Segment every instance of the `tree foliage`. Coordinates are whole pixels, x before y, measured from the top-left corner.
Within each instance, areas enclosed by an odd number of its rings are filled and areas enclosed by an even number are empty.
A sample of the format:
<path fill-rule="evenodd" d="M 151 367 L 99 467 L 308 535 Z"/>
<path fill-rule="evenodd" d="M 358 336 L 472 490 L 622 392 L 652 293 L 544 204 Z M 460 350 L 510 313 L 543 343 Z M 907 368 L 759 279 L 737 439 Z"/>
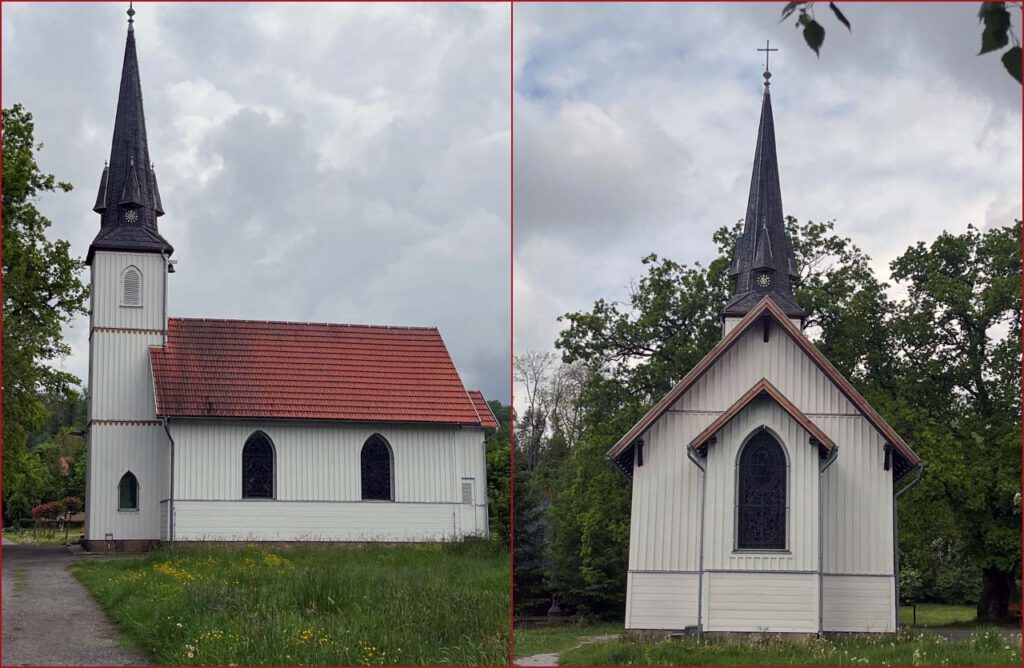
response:
<path fill-rule="evenodd" d="M 83 313 L 87 292 L 80 279 L 83 263 L 71 255 L 68 241 L 47 239 L 46 231 L 52 223 L 36 209 L 37 199 L 44 194 L 71 191 L 71 186 L 40 170 L 35 155 L 43 146 L 35 142 L 32 116 L 19 104 L 2 111 L 3 152 L 2 231 L 3 308 L 2 317 L 3 433 L 3 487 L 5 500 L 18 490 L 27 474 L 26 454 L 29 435 L 44 421 L 46 411 L 40 395 L 66 392 L 79 380 L 49 364 L 70 352 L 61 335 L 61 327 L 77 314 Z"/>

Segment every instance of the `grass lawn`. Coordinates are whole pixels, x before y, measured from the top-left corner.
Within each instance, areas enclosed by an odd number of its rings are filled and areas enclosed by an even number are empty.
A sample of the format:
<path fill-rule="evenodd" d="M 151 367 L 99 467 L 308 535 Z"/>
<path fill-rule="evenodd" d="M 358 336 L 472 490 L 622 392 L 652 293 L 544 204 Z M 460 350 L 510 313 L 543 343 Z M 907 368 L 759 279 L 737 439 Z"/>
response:
<path fill-rule="evenodd" d="M 275 550 L 207 548 L 164 548 L 140 558 L 78 562 L 72 569 L 133 644 L 147 652 L 159 664 L 190 665 L 274 665 L 507 664 L 509 652 L 509 562 L 506 550 L 488 542 L 421 546 L 317 547 Z"/>
<path fill-rule="evenodd" d="M 587 637 L 622 633 L 624 629 L 622 621 L 615 623 L 595 625 L 579 624 L 560 626 L 516 629 L 514 651 L 516 657 L 523 657 L 543 653 L 558 653 L 575 647 L 582 639 Z"/>
<path fill-rule="evenodd" d="M 980 629 L 970 640 L 948 641 L 941 637 L 904 630 L 895 638 L 833 640 L 818 639 L 802 642 L 775 640 L 748 641 L 710 640 L 702 644 L 694 640 L 651 642 L 632 642 L 620 640 L 590 644 L 559 654 L 560 665 L 861 665 L 1021 665 L 1021 642 L 1007 643 L 997 629 Z"/>
<path fill-rule="evenodd" d="M 950 626 L 959 626 L 972 625 L 976 623 L 976 606 L 929 603 L 920 603 L 917 607 L 916 626 L 921 627 Z M 912 625 L 914 617 L 912 608 L 908 606 L 901 606 L 899 613 L 899 624 L 908 626 Z"/>
<path fill-rule="evenodd" d="M 2 536 L 13 542 L 21 544 L 56 544 L 61 545 L 65 544 L 65 531 L 52 528 L 32 528 L 4 531 Z M 76 543 L 83 537 L 83 529 L 80 527 L 71 529 L 67 537 L 68 544 Z"/>

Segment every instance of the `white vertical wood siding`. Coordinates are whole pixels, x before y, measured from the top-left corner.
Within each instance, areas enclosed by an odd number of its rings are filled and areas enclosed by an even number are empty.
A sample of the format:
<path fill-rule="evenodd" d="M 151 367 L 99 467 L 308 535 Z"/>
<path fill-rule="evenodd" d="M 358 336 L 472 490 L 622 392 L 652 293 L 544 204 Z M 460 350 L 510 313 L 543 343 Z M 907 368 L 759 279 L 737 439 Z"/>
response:
<path fill-rule="evenodd" d="M 809 434 L 770 398 L 755 399 L 719 432 L 717 443 L 709 447 L 706 464 L 708 478 L 705 516 L 705 569 L 818 571 L 818 495 L 819 463 L 818 449 L 808 444 Z M 778 439 L 787 455 L 787 550 L 783 552 L 735 552 L 735 515 L 737 464 L 740 448 L 745 439 L 764 424 Z"/>
<path fill-rule="evenodd" d="M 443 540 L 475 534 L 486 535 L 486 484 L 482 430 L 445 427 L 364 425 L 290 422 L 171 420 L 171 429 L 175 444 L 175 540 L 202 539 L 239 540 L 252 536 L 271 536 L 266 540 Z M 241 454 L 245 441 L 258 429 L 267 434 L 275 446 L 276 501 L 241 500 Z M 390 443 L 393 454 L 394 503 L 361 501 L 360 453 L 364 442 L 376 432 Z M 464 515 L 461 484 L 465 480 L 473 481 L 473 511 Z"/>
<path fill-rule="evenodd" d="M 153 385 L 149 359 L 149 346 L 162 344 L 162 335 L 157 333 L 94 331 L 90 340 L 92 373 L 92 385 L 89 390 L 92 420 L 156 420 Z"/>
<path fill-rule="evenodd" d="M 626 629 L 679 630 L 697 625 L 698 574 L 681 573 L 631 572 L 628 577 L 626 620 Z"/>
<path fill-rule="evenodd" d="M 97 425 L 91 426 L 88 446 L 86 536 L 87 540 L 104 540 L 107 534 L 112 534 L 114 540 L 160 539 L 160 502 L 169 496 L 168 447 L 165 433 L 159 425 Z M 118 484 L 123 474 L 130 470 L 136 477 L 139 485 L 138 511 L 118 511 Z"/>
<path fill-rule="evenodd" d="M 884 471 L 884 440 L 863 417 L 818 416 L 813 419 L 841 447 L 836 461 L 826 472 L 823 480 L 824 546 L 824 572 L 838 574 L 892 574 L 894 569 L 892 513 L 893 493 L 891 472 Z"/>
<path fill-rule="evenodd" d="M 705 631 L 750 632 L 752 631 L 817 633 L 818 629 L 818 579 L 816 574 L 776 573 L 709 573 L 707 579 L 708 614 L 704 622 Z"/>
<path fill-rule="evenodd" d="M 823 623 L 825 631 L 880 633 L 896 631 L 894 578 L 887 576 L 824 576 L 823 581 L 824 605 Z"/>
<path fill-rule="evenodd" d="M 97 251 L 94 256 L 92 266 L 92 308 L 91 323 L 93 327 L 103 327 L 163 330 L 164 260 L 161 255 L 153 253 L 133 253 Z M 142 278 L 141 294 L 142 307 L 121 307 L 121 279 L 123 271 L 133 265 L 140 271 Z"/>

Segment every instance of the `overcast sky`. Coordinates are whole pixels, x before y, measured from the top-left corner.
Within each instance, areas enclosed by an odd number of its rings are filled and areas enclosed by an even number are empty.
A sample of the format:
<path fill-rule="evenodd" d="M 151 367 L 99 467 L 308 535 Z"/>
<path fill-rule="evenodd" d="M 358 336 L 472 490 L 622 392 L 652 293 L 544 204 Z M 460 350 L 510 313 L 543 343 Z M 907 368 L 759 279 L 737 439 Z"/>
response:
<path fill-rule="evenodd" d="M 162 235 L 175 246 L 178 272 L 171 278 L 169 312 L 176 316 L 438 326 L 466 384 L 506 403 L 509 398 L 509 76 L 509 6 L 501 5 L 156 4 L 138 2 L 135 22 L 150 147 L 167 215 L 160 220 Z M 127 2 L 95 4 L 4 3 L 2 24 L 3 106 L 21 102 L 34 114 L 42 168 L 77 186 L 71 195 L 46 195 L 38 205 L 54 222 L 53 235 L 70 240 L 74 254 L 83 257 L 100 224 L 91 209 L 104 160 L 108 158 L 125 40 Z M 66 333 L 74 353 L 63 365 L 81 378 L 87 377 L 87 318 L 80 318 Z"/>
<path fill-rule="evenodd" d="M 590 309 L 596 298 L 626 299 L 629 282 L 644 275 L 640 259 L 651 251 L 687 264 L 714 258 L 713 231 L 744 216 L 762 93 L 763 54 L 756 51 L 768 39 L 781 50 L 771 55 L 772 95 L 785 212 L 802 220 L 836 219 L 836 232 L 849 237 L 873 258 L 874 269 L 887 280 L 889 262 L 917 240 L 932 241 L 941 231 L 1008 224 L 1021 215 L 1021 87 L 1004 71 L 997 54 L 975 56 L 981 45 L 976 3 L 837 3 L 853 24 L 849 34 L 821 2 L 815 7 L 827 34 L 819 60 L 805 44 L 793 21 L 778 22 L 782 3 L 738 3 L 517 5 L 515 9 L 515 259 L 515 350 L 552 350 L 562 312 Z M 1018 36 L 1021 15 L 1012 14 Z"/>

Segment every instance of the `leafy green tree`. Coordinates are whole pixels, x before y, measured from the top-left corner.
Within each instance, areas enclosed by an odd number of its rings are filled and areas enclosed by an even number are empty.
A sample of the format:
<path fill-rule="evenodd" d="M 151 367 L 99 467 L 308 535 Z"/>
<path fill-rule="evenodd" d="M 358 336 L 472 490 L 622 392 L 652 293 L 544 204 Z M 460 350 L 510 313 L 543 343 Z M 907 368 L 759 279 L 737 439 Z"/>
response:
<path fill-rule="evenodd" d="M 937 508 L 944 504 L 951 509 L 950 525 L 962 539 L 960 547 L 983 576 L 977 616 L 983 620 L 1004 620 L 1021 565 L 1020 519 L 1014 512 L 1014 500 L 1021 484 L 1021 223 L 981 232 L 972 227 L 959 236 L 943 232 L 932 244 L 917 243 L 892 263 L 892 276 L 907 288 L 907 299 L 901 304 L 897 328 L 903 365 L 896 390 L 909 407 L 901 428 L 926 462 L 927 476 L 922 489 L 911 492 L 910 506 Z M 908 518 L 923 520 L 926 534 L 935 520 L 910 514 Z M 923 528 L 909 526 L 912 536 Z"/>
<path fill-rule="evenodd" d="M 77 314 L 83 313 L 87 292 L 80 279 L 83 263 L 71 256 L 68 241 L 50 241 L 45 233 L 51 223 L 36 207 L 37 198 L 46 193 L 71 191 L 71 186 L 40 170 L 35 155 L 43 146 L 35 142 L 32 116 L 19 104 L 2 111 L 3 155 L 4 176 L 2 184 L 2 253 L 3 293 L 2 297 L 3 461 L 2 483 L 5 500 L 18 491 L 28 474 L 26 461 L 28 436 L 45 418 L 45 406 L 39 394 L 64 392 L 79 380 L 47 364 L 70 352 L 61 337 L 61 327 Z"/>
<path fill-rule="evenodd" d="M 510 544 L 512 524 L 511 511 L 512 507 L 511 464 L 510 450 L 511 408 L 496 400 L 488 402 L 500 426 L 485 438 L 488 505 L 491 535 L 501 541 L 506 545 Z"/>

